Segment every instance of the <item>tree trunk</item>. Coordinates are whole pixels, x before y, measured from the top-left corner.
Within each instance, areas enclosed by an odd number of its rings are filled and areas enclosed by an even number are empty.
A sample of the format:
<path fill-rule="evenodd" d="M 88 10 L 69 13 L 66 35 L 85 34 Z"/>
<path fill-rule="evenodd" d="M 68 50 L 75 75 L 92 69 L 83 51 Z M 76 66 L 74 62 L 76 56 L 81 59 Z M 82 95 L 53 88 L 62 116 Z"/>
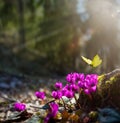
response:
<path fill-rule="evenodd" d="M 24 21 L 24 5 L 23 0 L 18 0 L 18 14 L 19 28 L 19 39 L 21 45 L 22 43 L 22 46 L 25 42 L 25 34 Z"/>

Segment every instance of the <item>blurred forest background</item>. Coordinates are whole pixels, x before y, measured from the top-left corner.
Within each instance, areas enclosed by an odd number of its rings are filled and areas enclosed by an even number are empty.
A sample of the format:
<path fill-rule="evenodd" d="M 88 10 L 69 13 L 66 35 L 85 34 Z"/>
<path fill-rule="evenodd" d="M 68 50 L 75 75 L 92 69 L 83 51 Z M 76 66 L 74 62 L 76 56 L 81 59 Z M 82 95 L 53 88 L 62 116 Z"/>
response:
<path fill-rule="evenodd" d="M 91 69 L 81 60 L 81 55 L 91 59 L 97 54 L 103 59 L 103 63 L 97 70 L 98 73 L 104 73 L 119 67 L 120 65 L 120 54 L 119 56 L 120 48 L 120 0 L 0 0 L 0 71 L 4 71 L 11 72 L 16 74 L 19 73 L 36 76 L 42 75 L 64 75 L 68 73 L 73 71 L 84 72 L 91 72 Z"/>

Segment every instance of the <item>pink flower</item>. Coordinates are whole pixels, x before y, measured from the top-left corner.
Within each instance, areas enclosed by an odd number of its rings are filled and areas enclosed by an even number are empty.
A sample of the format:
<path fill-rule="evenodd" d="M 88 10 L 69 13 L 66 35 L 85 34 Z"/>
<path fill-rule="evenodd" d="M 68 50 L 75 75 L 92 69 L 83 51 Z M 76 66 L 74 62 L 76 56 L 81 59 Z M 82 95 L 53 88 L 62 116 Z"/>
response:
<path fill-rule="evenodd" d="M 57 103 L 53 102 L 51 102 L 50 105 L 50 110 L 49 108 L 50 114 L 49 112 L 44 120 L 44 123 L 48 123 L 50 120 L 50 119 L 55 117 L 58 111 L 59 107 L 59 105 Z"/>
<path fill-rule="evenodd" d="M 56 82 L 55 85 L 56 88 L 58 89 L 62 89 L 62 83 L 60 82 Z"/>
<path fill-rule="evenodd" d="M 85 79 L 84 90 L 85 93 L 88 94 L 89 94 L 96 91 L 97 87 L 98 80 L 98 76 L 95 74 L 88 74 Z"/>
<path fill-rule="evenodd" d="M 75 83 L 78 79 L 79 75 L 78 73 L 71 73 L 67 75 L 66 78 L 67 82 L 71 83 L 71 84 Z"/>
<path fill-rule="evenodd" d="M 84 89 L 85 85 L 85 81 L 83 81 L 79 80 L 78 83 L 79 88 L 80 88 Z"/>
<path fill-rule="evenodd" d="M 89 95 L 90 94 L 93 92 L 95 92 L 97 88 L 98 87 L 94 86 L 90 88 L 86 88 L 85 87 L 84 92 Z"/>
<path fill-rule="evenodd" d="M 65 94 L 66 97 L 69 98 L 73 98 L 74 94 L 73 91 L 71 91 L 67 90 Z"/>
<path fill-rule="evenodd" d="M 24 111 L 26 109 L 26 105 L 25 104 L 16 102 L 14 105 L 14 108 L 15 110 L 21 112 L 19 111 Z"/>
<path fill-rule="evenodd" d="M 40 99 L 44 100 L 45 96 L 45 93 L 43 92 L 36 91 L 35 94 L 36 97 Z"/>
<path fill-rule="evenodd" d="M 84 81 L 85 77 L 86 76 L 82 73 L 79 73 L 79 75 L 78 80 L 83 81 Z"/>
<path fill-rule="evenodd" d="M 72 87 L 70 85 L 72 84 L 65 84 L 67 85 L 63 88 L 65 88 L 70 91 L 72 91 Z"/>
<path fill-rule="evenodd" d="M 76 84 L 71 84 L 70 86 L 72 91 L 77 92 L 79 88 L 78 87 Z"/>
<path fill-rule="evenodd" d="M 59 106 L 57 105 L 59 104 L 53 102 L 51 103 L 50 104 L 50 113 L 51 113 L 53 117 L 55 117 L 58 111 Z"/>
<path fill-rule="evenodd" d="M 68 90 L 66 87 L 66 86 L 60 91 L 62 92 L 62 96 L 67 96 L 65 94 Z"/>
<path fill-rule="evenodd" d="M 86 76 L 82 73 L 78 73 L 74 72 L 75 73 L 71 73 L 66 76 L 67 83 L 68 82 L 72 84 L 73 84 L 80 80 L 81 81 L 83 81 L 85 77 Z"/>
<path fill-rule="evenodd" d="M 56 99 L 60 99 L 62 96 L 62 92 L 60 91 L 52 91 L 52 97 Z"/>

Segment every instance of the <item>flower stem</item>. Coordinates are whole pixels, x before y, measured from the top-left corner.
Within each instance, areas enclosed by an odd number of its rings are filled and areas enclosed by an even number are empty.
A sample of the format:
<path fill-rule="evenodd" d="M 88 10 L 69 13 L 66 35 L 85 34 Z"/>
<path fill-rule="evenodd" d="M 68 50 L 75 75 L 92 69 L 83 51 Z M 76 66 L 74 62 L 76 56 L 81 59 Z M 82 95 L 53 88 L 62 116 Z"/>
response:
<path fill-rule="evenodd" d="M 63 98 L 60 99 L 62 100 L 65 110 L 67 110 L 66 107 L 65 103 L 63 99 Z"/>
<path fill-rule="evenodd" d="M 79 102 L 78 103 L 77 98 L 75 94 L 74 97 L 76 101 L 77 106 L 80 108 L 81 108 L 81 106 Z"/>

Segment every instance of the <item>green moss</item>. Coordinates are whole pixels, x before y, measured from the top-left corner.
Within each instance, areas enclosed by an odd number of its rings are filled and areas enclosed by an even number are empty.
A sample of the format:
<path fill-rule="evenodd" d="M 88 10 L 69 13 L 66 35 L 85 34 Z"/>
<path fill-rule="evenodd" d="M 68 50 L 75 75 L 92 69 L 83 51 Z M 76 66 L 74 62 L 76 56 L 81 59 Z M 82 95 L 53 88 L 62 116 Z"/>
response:
<path fill-rule="evenodd" d="M 110 106 L 115 107 L 119 109 L 120 109 L 120 76 L 119 74 L 115 75 L 117 74 L 114 75 L 108 79 L 104 80 L 103 78 L 101 82 L 100 83 L 102 84 L 99 84 L 98 89 L 99 96 L 100 94 L 102 97 L 104 107 L 105 106 Z"/>
<path fill-rule="evenodd" d="M 81 103 L 81 105 L 85 107 L 86 109 L 89 108 L 96 109 L 96 107 L 109 107 L 107 106 L 111 107 L 116 108 L 120 110 L 120 74 L 112 74 L 112 76 L 109 74 L 105 74 L 100 76 L 99 75 L 98 82 L 99 80 L 97 92 L 92 95 L 92 100 L 89 99 L 89 97 L 85 97 L 87 96 L 83 94 L 79 99 Z M 109 77 L 105 75 L 110 75 Z"/>

